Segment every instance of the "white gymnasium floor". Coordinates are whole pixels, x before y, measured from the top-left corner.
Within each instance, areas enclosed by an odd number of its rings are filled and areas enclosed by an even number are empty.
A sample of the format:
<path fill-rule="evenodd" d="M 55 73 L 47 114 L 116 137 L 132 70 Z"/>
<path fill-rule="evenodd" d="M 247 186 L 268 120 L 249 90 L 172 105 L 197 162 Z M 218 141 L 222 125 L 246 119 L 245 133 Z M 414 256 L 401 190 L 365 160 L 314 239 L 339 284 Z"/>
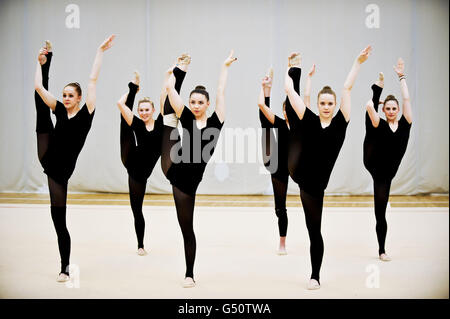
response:
<path fill-rule="evenodd" d="M 185 271 L 182 239 L 174 207 L 143 206 L 146 223 L 145 246 L 150 255 L 142 257 L 136 254 L 136 240 L 130 206 L 68 205 L 68 226 L 72 241 L 71 261 L 80 272 L 69 284 L 55 282 L 60 267 L 57 243 L 48 205 L 0 204 L 0 298 L 80 298 L 235 299 L 373 298 L 449 298 L 449 208 L 388 208 L 388 224 L 387 251 L 393 260 L 389 262 L 378 261 L 373 208 L 324 208 L 322 227 L 325 251 L 321 272 L 321 289 L 313 292 L 306 289 L 310 273 L 309 240 L 301 208 L 288 208 L 289 223 L 287 244 L 288 256 L 276 256 L 278 232 L 273 208 L 197 207 L 194 220 L 197 242 L 197 254 L 194 271 L 198 286 L 188 289 L 180 287 Z"/>

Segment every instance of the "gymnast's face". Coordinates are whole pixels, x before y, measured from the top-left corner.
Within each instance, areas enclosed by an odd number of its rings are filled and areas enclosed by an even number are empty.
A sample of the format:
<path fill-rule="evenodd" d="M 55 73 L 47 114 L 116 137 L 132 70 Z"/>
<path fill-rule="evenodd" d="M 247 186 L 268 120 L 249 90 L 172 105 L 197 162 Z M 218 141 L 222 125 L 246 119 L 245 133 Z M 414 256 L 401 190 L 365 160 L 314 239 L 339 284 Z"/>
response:
<path fill-rule="evenodd" d="M 319 96 L 318 101 L 318 106 L 320 117 L 326 119 L 332 118 L 336 105 L 336 101 L 334 95 L 328 93 L 324 93 Z"/>
<path fill-rule="evenodd" d="M 211 103 L 207 100 L 206 96 L 200 93 L 193 93 L 190 97 L 189 103 L 190 107 L 191 110 L 196 118 L 198 118 L 202 117 L 205 113 L 210 104 Z"/>
<path fill-rule="evenodd" d="M 152 117 L 154 112 L 154 108 L 150 102 L 143 102 L 139 104 L 138 111 L 139 116 L 144 122 L 148 122 Z"/>
<path fill-rule="evenodd" d="M 385 114 L 387 120 L 391 122 L 391 121 L 395 121 L 399 112 L 399 108 L 397 103 L 393 100 L 390 100 L 386 102 L 382 109 Z"/>
<path fill-rule="evenodd" d="M 71 109 L 74 107 L 78 106 L 81 100 L 81 95 L 78 94 L 76 90 L 73 86 L 66 86 L 63 90 L 63 103 L 66 109 Z"/>

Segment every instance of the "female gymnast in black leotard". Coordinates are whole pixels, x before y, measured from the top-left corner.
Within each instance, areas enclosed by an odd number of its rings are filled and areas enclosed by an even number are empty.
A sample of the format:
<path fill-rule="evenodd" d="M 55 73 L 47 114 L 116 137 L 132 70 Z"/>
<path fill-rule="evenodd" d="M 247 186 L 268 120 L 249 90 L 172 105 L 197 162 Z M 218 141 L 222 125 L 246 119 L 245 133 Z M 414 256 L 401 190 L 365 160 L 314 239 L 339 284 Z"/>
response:
<path fill-rule="evenodd" d="M 286 240 L 288 223 L 288 219 L 286 209 L 286 198 L 289 174 L 287 163 L 289 130 L 285 112 L 285 102 L 283 105 L 283 110 L 284 118 L 281 118 L 274 114 L 270 107 L 270 95 L 273 78 L 273 70 L 270 69 L 267 76 L 262 79 L 262 86 L 258 100 L 260 124 L 263 130 L 262 136 L 263 158 L 264 164 L 271 175 L 271 179 L 274 193 L 275 211 L 278 221 L 278 227 L 280 239 L 278 253 L 280 255 L 286 255 Z M 276 138 L 275 136 L 273 128 L 276 132 Z"/>
<path fill-rule="evenodd" d="M 142 211 L 142 207 L 146 188 L 147 180 L 151 174 L 155 165 L 159 158 L 161 153 L 161 143 L 163 124 L 161 113 L 154 121 L 153 116 L 155 110 L 153 102 L 149 98 L 145 97 L 138 102 L 138 111 L 139 117 L 135 116 L 132 111 L 136 94 L 139 90 L 140 78 L 139 73 L 135 71 L 135 77 L 134 81 L 129 83 L 129 93 L 123 95 L 117 103 L 121 113 L 121 123 L 120 134 L 121 156 L 122 162 L 128 173 L 128 179 L 130 202 L 134 218 L 134 222 L 138 245 L 138 255 L 143 256 L 147 254 L 144 248 L 144 240 L 145 222 Z"/>
<path fill-rule="evenodd" d="M 186 266 L 186 272 L 183 287 L 195 287 L 193 270 L 196 250 L 196 241 L 193 226 L 193 217 L 196 191 L 202 179 L 205 168 L 214 151 L 225 117 L 225 98 L 224 94 L 228 72 L 228 68 L 236 59 L 231 51 L 230 56 L 226 59 L 222 67 L 217 92 L 215 112 L 208 119 L 206 111 L 210 104 L 209 95 L 203 86 L 198 86 L 190 93 L 189 102 L 189 108 L 184 106 L 183 102 L 176 88 L 179 74 L 183 71 L 176 67 L 168 71 L 169 76 L 167 80 L 166 89 L 170 103 L 169 105 L 183 126 L 183 134 L 181 148 L 178 141 L 174 146 L 173 141 L 165 140 L 171 136 L 163 135 L 163 151 L 170 151 L 166 159 L 162 157 L 162 161 L 167 160 L 171 162 L 162 164 L 164 172 L 171 183 L 177 212 L 178 221 L 182 232 L 184 243 Z M 164 106 L 164 117 L 169 114 Z M 170 150 L 165 149 L 166 145 L 172 145 Z M 170 120 L 164 122 L 171 124 Z"/>
<path fill-rule="evenodd" d="M 275 212 L 278 219 L 278 225 L 280 238 L 278 255 L 286 255 L 286 239 L 288 223 L 288 219 L 286 211 L 286 200 L 288 181 L 289 176 L 288 163 L 289 129 L 289 123 L 286 114 L 286 102 L 283 103 L 283 111 L 284 119 L 279 117 L 274 114 L 270 107 L 270 95 L 273 78 L 273 69 L 270 69 L 267 76 L 262 79 L 262 86 L 258 101 L 260 122 L 263 129 L 262 141 L 264 165 L 271 174 L 271 178 L 274 194 L 275 208 Z M 311 78 L 315 71 L 315 64 L 309 72 L 305 92 L 309 92 L 311 85 Z M 309 93 L 305 98 L 305 104 L 309 108 Z M 299 91 L 299 83 L 294 83 L 294 89 Z M 275 128 L 277 137 L 276 139 L 272 128 Z"/>
<path fill-rule="evenodd" d="M 364 143 L 364 165 L 371 175 L 373 179 L 374 191 L 374 205 L 376 221 L 376 231 L 379 247 L 379 258 L 383 261 L 391 261 L 390 257 L 385 253 L 385 242 L 387 231 L 387 224 L 385 216 L 389 195 L 392 180 L 395 176 L 407 147 L 412 120 L 412 114 L 411 103 L 405 77 L 404 66 L 403 60 L 399 58 L 397 64 L 394 69 L 399 78 L 403 102 L 403 113 L 398 121 L 399 104 L 396 98 L 392 95 L 387 96 L 384 102 L 380 102 L 381 93 L 384 86 L 384 76 L 380 72 L 379 79 L 372 87 L 373 96 L 371 100 L 367 103 L 365 120 L 366 132 Z M 382 110 L 385 114 L 386 120 L 379 117 L 378 110 L 378 104 L 384 104 Z"/>
<path fill-rule="evenodd" d="M 36 69 L 35 82 L 35 103 L 37 115 L 37 122 L 36 126 L 38 158 L 47 175 L 51 206 L 51 216 L 56 230 L 61 261 L 61 267 L 57 282 L 63 282 L 69 280 L 69 264 L 71 243 L 69 233 L 66 226 L 66 210 L 67 188 L 68 181 L 74 171 L 77 159 L 90 129 L 96 106 L 96 85 L 103 58 L 103 52 L 111 47 L 115 36 L 111 35 L 99 46 L 91 72 L 89 80 L 87 97 L 84 105 L 80 108 L 80 104 L 82 96 L 81 89 L 78 83 L 70 83 L 63 88 L 63 103 L 59 102 L 48 90 L 49 69 L 53 53 L 50 42 L 46 40 L 46 45 L 40 50 Z M 56 116 L 56 126 L 53 125 L 50 115 L 50 108 Z"/>
<path fill-rule="evenodd" d="M 285 79 L 285 88 L 288 98 L 286 105 L 286 112 L 290 125 L 290 141 L 288 163 L 290 175 L 299 186 L 302 204 L 305 215 L 305 219 L 311 244 L 310 249 L 312 272 L 307 289 L 316 289 L 320 288 L 319 274 L 323 256 L 324 247 L 321 232 L 321 222 L 324 192 L 326 188 L 333 168 L 344 140 L 347 126 L 350 119 L 351 97 L 351 90 L 361 65 L 368 57 L 372 48 L 368 46 L 356 58 L 344 84 L 340 108 L 333 118 L 333 113 L 336 106 L 336 96 L 329 86 L 324 87 L 318 94 L 318 102 L 319 116 L 313 113 L 305 104 L 293 86 L 299 80 L 301 73 L 299 56 L 296 52 L 289 57 L 290 62 Z"/>

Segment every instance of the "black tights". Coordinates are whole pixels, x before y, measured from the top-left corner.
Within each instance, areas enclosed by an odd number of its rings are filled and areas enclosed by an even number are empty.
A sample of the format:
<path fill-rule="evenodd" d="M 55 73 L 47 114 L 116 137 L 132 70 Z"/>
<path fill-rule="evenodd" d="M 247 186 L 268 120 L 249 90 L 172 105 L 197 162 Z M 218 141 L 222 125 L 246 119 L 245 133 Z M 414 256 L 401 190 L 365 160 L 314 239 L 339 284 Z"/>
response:
<path fill-rule="evenodd" d="M 147 181 L 143 182 L 133 179 L 130 175 L 128 180 L 129 188 L 130 203 L 132 210 L 134 218 L 134 223 L 138 244 L 138 248 L 144 248 L 144 244 L 143 242 L 144 238 L 145 226 L 145 221 L 142 210 L 143 202 L 145 194 L 146 186 L 146 182 Z"/>
<path fill-rule="evenodd" d="M 51 206 L 51 216 L 56 231 L 61 261 L 61 267 L 60 272 L 69 275 L 69 264 L 71 245 L 71 239 L 66 224 L 66 211 L 67 189 L 67 183 L 61 183 L 48 176 L 48 183 Z M 41 164 L 44 165 L 43 159 L 47 152 L 51 143 L 52 135 L 54 128 L 50 115 L 50 109 L 35 90 L 36 123 L 37 143 L 38 158 Z M 47 60 L 45 64 L 41 66 L 43 82 L 44 88 L 48 90 L 49 72 L 52 56 L 52 51 L 47 54 Z"/>
<path fill-rule="evenodd" d="M 390 189 L 391 181 L 384 181 L 374 180 L 374 202 L 375 208 L 376 226 L 376 230 L 379 247 L 379 255 L 385 253 L 385 241 L 387 232 L 386 209 L 389 198 Z"/>
<path fill-rule="evenodd" d="M 366 135 L 364 140 L 363 149 L 363 161 L 366 168 L 372 175 L 376 174 L 375 169 L 377 162 L 377 157 L 376 159 L 377 152 L 377 148 L 376 137 L 372 135 L 373 133 L 372 123 L 367 111 L 365 117 Z M 377 85 L 373 84 L 371 88 L 373 93 L 372 98 L 375 110 L 378 112 L 378 107 L 381 94 L 383 89 Z"/>
<path fill-rule="evenodd" d="M 175 144 L 180 143 L 180 137 L 177 128 L 172 127 L 164 125 L 163 130 L 162 144 L 161 153 L 161 165 L 164 175 L 167 177 L 168 172 L 173 162 L 172 157 L 171 152 L 176 150 Z M 183 83 L 186 73 L 177 67 L 175 67 L 173 71 L 176 80 L 175 85 L 175 90 L 180 93 L 182 83 Z M 168 96 L 167 95 L 164 104 L 164 115 L 175 113 L 170 103 Z"/>
<path fill-rule="evenodd" d="M 196 240 L 193 227 L 193 218 L 195 202 L 195 194 L 194 196 L 186 194 L 175 186 L 172 185 L 174 201 L 176 206 L 177 214 L 178 221 L 182 232 L 184 243 L 185 256 L 186 266 L 186 270 L 185 277 L 189 277 L 194 278 L 193 272 L 196 250 Z"/>
<path fill-rule="evenodd" d="M 276 215 L 278 219 L 278 223 L 279 233 L 280 237 L 285 237 L 287 233 L 288 221 L 286 210 L 286 202 L 287 186 L 288 186 L 287 182 L 284 182 L 277 178 L 272 176 L 272 179 L 271 177 L 274 192 L 275 208 Z"/>
<path fill-rule="evenodd" d="M 143 215 L 142 208 L 146 187 L 146 181 L 140 181 L 133 178 L 129 175 L 128 179 L 130 203 L 134 218 L 134 223 L 138 244 L 138 248 L 144 248 L 145 219 Z M 121 115 L 120 134 L 121 159 L 124 166 L 128 169 L 130 165 L 135 165 L 133 160 L 136 156 L 136 142 L 133 130 L 124 119 Z M 125 104 L 130 110 L 133 110 L 134 101 L 138 88 L 138 86 L 131 82 L 128 84 L 129 88 L 129 92 Z"/>
<path fill-rule="evenodd" d="M 287 115 L 289 123 L 292 128 L 296 128 L 297 127 L 300 120 L 297 114 L 293 108 L 290 102 L 288 97 L 286 97 L 285 104 L 286 115 Z M 293 82 L 294 89 L 299 96 L 300 94 L 300 84 L 301 72 L 301 68 L 297 67 L 291 67 L 288 72 L 288 75 L 292 78 Z"/>
<path fill-rule="evenodd" d="M 324 246 L 321 231 L 321 224 L 323 204 L 323 195 L 312 195 L 300 189 L 300 195 L 305 215 L 305 219 L 310 241 L 310 253 L 312 269 L 311 279 L 315 279 L 320 283 L 319 279 L 320 277 L 320 270 L 322 262 L 324 250 Z"/>
<path fill-rule="evenodd" d="M 70 255 L 71 245 L 71 241 L 69 233 L 66 224 L 66 210 L 67 188 L 67 184 L 62 184 L 57 182 L 50 177 L 48 177 L 48 184 L 50 196 L 51 206 L 51 215 L 54 226 L 56 231 L 61 261 L 61 268 L 60 272 L 69 275 L 69 268 L 68 270 Z"/>
<path fill-rule="evenodd" d="M 121 159 L 124 166 L 128 168 L 129 163 L 136 150 L 136 142 L 134 133 L 132 129 L 121 115 L 120 134 L 120 139 Z M 125 104 L 132 112 L 133 106 L 136 94 L 139 87 L 131 82 L 128 84 L 129 88 L 129 92 Z"/>

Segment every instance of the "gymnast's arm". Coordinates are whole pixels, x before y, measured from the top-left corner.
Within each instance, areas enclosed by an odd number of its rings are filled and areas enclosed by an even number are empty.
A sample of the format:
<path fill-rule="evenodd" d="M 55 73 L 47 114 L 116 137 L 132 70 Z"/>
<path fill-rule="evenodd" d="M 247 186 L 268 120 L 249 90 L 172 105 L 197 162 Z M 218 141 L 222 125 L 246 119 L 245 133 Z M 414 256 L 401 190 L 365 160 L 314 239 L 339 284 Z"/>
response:
<path fill-rule="evenodd" d="M 220 122 L 223 123 L 225 119 L 225 95 L 224 93 L 226 85 L 228 73 L 228 68 L 233 62 L 237 60 L 237 58 L 233 57 L 234 51 L 235 50 L 231 50 L 230 54 L 223 64 L 219 78 L 219 82 L 217 91 L 215 111 Z"/>
<path fill-rule="evenodd" d="M 177 117 L 179 118 L 180 117 L 182 113 L 184 108 L 184 104 L 180 96 L 176 90 L 175 88 L 175 84 L 176 80 L 172 69 L 170 69 L 167 71 L 169 74 L 168 79 L 167 79 L 165 87 L 169 100 L 170 103 L 175 112 Z M 164 107 L 164 101 L 162 104 L 162 110 Z"/>
<path fill-rule="evenodd" d="M 403 103 L 403 115 L 409 124 L 411 124 L 413 120 L 413 116 L 412 111 L 410 98 L 408 89 L 404 72 L 404 62 L 402 58 L 398 58 L 397 66 L 394 66 L 394 70 L 397 74 L 400 80 L 401 91 L 402 95 Z"/>
<path fill-rule="evenodd" d="M 373 127 L 376 128 L 378 127 L 380 121 L 380 117 L 377 111 L 375 110 L 374 105 L 372 99 L 371 99 L 367 102 L 366 109 L 366 110 L 368 114 L 371 121 Z"/>
<path fill-rule="evenodd" d="M 342 93 L 341 104 L 340 109 L 347 123 L 350 119 L 351 101 L 351 90 L 358 74 L 360 69 L 360 65 L 365 62 L 368 58 L 371 52 L 371 47 L 370 45 L 363 49 L 355 60 L 349 73 L 345 81 L 344 86 Z"/>
<path fill-rule="evenodd" d="M 306 82 L 304 94 L 304 102 L 307 108 L 311 109 L 310 104 L 311 83 L 312 76 L 314 75 L 315 71 L 315 65 L 314 63 L 310 70 L 307 77 Z"/>
<path fill-rule="evenodd" d="M 35 81 L 34 86 L 36 91 L 42 99 L 44 103 L 54 111 L 55 110 L 57 101 L 55 97 L 49 92 L 45 89 L 42 83 L 42 72 L 41 65 L 39 61 L 42 57 L 43 56 L 47 54 L 48 52 L 46 48 L 41 48 L 39 52 L 35 75 Z"/>
<path fill-rule="evenodd" d="M 259 96 L 258 101 L 258 106 L 261 111 L 268 121 L 273 125 L 275 122 L 275 115 L 270 108 L 266 105 L 265 101 L 266 97 L 270 99 L 271 86 L 272 82 L 272 78 L 271 78 L 267 76 L 262 79 L 262 85 Z"/>
<path fill-rule="evenodd" d="M 115 35 L 111 35 L 101 44 L 97 50 L 96 56 L 91 71 L 88 87 L 88 91 L 86 100 L 86 104 L 88 108 L 89 113 L 91 113 L 95 110 L 96 96 L 96 85 L 99 73 L 103 58 L 103 52 L 107 50 L 112 46 Z"/>
<path fill-rule="evenodd" d="M 128 95 L 128 93 L 126 93 L 118 100 L 117 105 L 118 106 L 123 118 L 124 118 L 128 125 L 130 126 L 132 125 L 133 117 L 134 117 L 133 113 L 130 108 L 125 105 Z"/>

